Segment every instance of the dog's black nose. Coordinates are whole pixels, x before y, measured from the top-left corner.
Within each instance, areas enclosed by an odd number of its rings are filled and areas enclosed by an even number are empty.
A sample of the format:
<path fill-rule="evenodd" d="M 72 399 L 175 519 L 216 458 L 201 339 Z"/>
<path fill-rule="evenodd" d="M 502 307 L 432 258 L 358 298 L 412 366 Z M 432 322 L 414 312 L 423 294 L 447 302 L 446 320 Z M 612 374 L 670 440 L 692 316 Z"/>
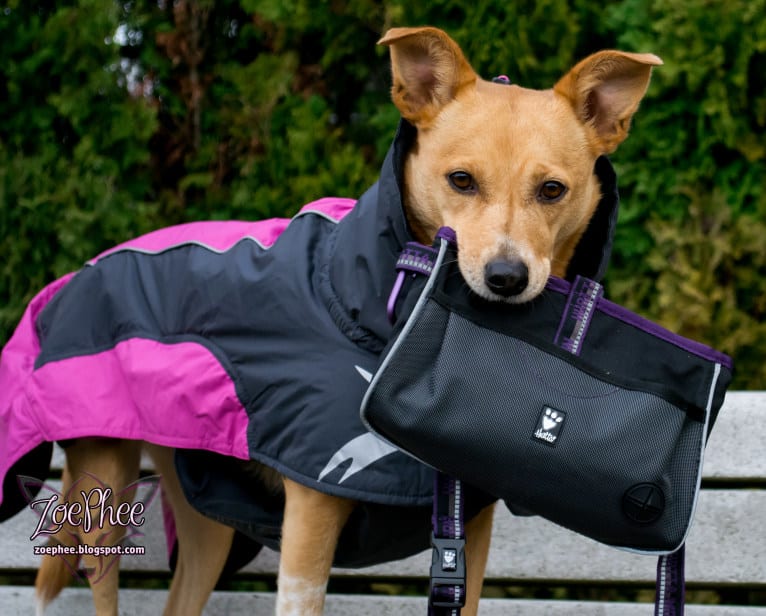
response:
<path fill-rule="evenodd" d="M 488 288 L 494 293 L 503 297 L 510 297 L 521 294 L 528 285 L 528 269 L 526 265 L 523 261 L 516 259 L 512 260 L 496 259 L 488 263 L 485 267 L 485 281 Z"/>

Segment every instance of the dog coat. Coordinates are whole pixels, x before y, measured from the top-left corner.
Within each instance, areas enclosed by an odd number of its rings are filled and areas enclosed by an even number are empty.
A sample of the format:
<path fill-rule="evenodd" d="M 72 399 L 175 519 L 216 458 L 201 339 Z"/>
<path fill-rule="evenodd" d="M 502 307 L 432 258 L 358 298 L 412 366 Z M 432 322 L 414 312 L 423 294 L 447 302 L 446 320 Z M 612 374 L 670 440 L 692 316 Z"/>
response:
<path fill-rule="evenodd" d="M 240 461 L 256 460 L 316 490 L 360 501 L 343 532 L 334 558 L 337 566 L 362 566 L 411 555 L 428 547 L 434 471 L 367 432 L 359 419 L 360 403 L 391 331 L 385 307 L 396 277 L 395 262 L 410 236 L 402 206 L 401 182 L 404 157 L 415 136 L 415 129 L 403 121 L 376 182 L 358 201 L 330 197 L 308 204 L 291 220 L 190 223 L 150 233 L 105 252 L 78 271 L 52 283 L 33 299 L 0 357 L 0 467 L 4 500 L 0 520 L 24 504 L 16 497 L 9 497 L 18 474 L 47 474 L 46 443 L 93 436 L 143 440 L 177 449 L 176 466 L 188 500 L 202 513 L 229 524 L 259 544 L 278 548 L 284 497 L 270 493 Z M 605 196 L 580 245 L 597 248 L 577 251 L 571 265 L 577 273 L 594 275 L 607 262 L 618 203 L 613 175 L 605 158 L 596 166 Z M 474 490 L 467 496 L 468 518 L 495 499 Z M 25 463 L 37 463 L 34 473 Z"/>

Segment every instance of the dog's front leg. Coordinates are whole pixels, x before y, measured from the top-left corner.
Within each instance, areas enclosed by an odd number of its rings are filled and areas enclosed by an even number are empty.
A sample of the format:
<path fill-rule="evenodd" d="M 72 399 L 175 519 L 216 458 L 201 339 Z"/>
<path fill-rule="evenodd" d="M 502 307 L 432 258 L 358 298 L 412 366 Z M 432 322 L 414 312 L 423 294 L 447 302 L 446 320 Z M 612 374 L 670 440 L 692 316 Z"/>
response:
<path fill-rule="evenodd" d="M 353 501 L 321 493 L 285 478 L 285 511 L 282 531 L 281 552 L 278 581 L 277 616 L 320 616 L 323 611 L 327 583 L 339 535 L 354 506 Z"/>
<path fill-rule="evenodd" d="M 478 611 L 478 604 L 483 584 L 483 580 L 489 551 L 495 505 L 493 504 L 484 509 L 466 524 L 466 562 L 467 572 L 466 589 L 467 593 L 465 607 L 461 612 L 462 616 L 475 616 Z"/>

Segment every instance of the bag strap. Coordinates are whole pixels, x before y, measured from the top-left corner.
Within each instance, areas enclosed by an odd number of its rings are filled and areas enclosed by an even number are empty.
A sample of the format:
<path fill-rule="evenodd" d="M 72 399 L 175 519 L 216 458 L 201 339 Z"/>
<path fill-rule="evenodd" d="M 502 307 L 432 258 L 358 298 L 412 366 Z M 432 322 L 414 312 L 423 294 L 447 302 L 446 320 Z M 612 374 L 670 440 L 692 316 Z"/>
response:
<path fill-rule="evenodd" d="M 466 579 L 464 517 L 464 504 L 461 481 L 435 470 L 435 477 L 432 525 L 432 562 L 430 574 L 429 616 L 459 616 L 460 610 L 465 605 Z M 685 543 L 676 552 L 658 557 L 654 616 L 683 616 L 685 603 Z"/>
<path fill-rule="evenodd" d="M 603 295 L 603 288 L 599 283 L 585 277 L 577 276 L 572 284 L 569 296 L 554 341 L 557 346 L 575 355 L 579 354 L 590 324 L 593 312 L 599 300 Z M 685 598 L 684 545 L 675 552 L 658 558 L 655 609 L 655 616 L 679 616 L 683 615 Z"/>
<path fill-rule="evenodd" d="M 430 575 L 429 616 L 459 616 L 461 609 L 465 605 L 466 585 L 464 515 L 464 501 L 461 481 L 435 470 L 431 542 L 433 547 Z"/>
<path fill-rule="evenodd" d="M 660 556 L 658 560 L 657 571 L 655 609 L 654 616 L 682 616 L 684 612 L 685 596 L 685 543 L 680 548 L 671 554 Z"/>

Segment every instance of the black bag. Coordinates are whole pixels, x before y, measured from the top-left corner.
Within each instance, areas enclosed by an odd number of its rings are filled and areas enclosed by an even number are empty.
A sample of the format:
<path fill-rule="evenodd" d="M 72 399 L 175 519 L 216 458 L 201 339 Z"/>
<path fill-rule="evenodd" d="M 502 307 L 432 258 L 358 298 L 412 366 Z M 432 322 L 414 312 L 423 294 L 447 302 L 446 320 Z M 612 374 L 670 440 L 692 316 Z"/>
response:
<path fill-rule="evenodd" d="M 400 319 L 362 403 L 362 420 L 371 431 L 423 462 L 502 499 L 514 513 L 535 514 L 608 545 L 654 554 L 669 554 L 681 547 L 690 528 L 698 492 L 705 444 L 731 378 L 732 360 L 723 354 L 672 333 L 603 298 L 601 284 L 578 276 L 572 283 L 552 277 L 540 297 L 521 305 L 485 301 L 470 292 L 457 267 L 457 248 L 451 230 L 442 230 L 437 238 L 438 255 L 431 275 L 414 281 L 400 312 L 410 317 Z"/>

